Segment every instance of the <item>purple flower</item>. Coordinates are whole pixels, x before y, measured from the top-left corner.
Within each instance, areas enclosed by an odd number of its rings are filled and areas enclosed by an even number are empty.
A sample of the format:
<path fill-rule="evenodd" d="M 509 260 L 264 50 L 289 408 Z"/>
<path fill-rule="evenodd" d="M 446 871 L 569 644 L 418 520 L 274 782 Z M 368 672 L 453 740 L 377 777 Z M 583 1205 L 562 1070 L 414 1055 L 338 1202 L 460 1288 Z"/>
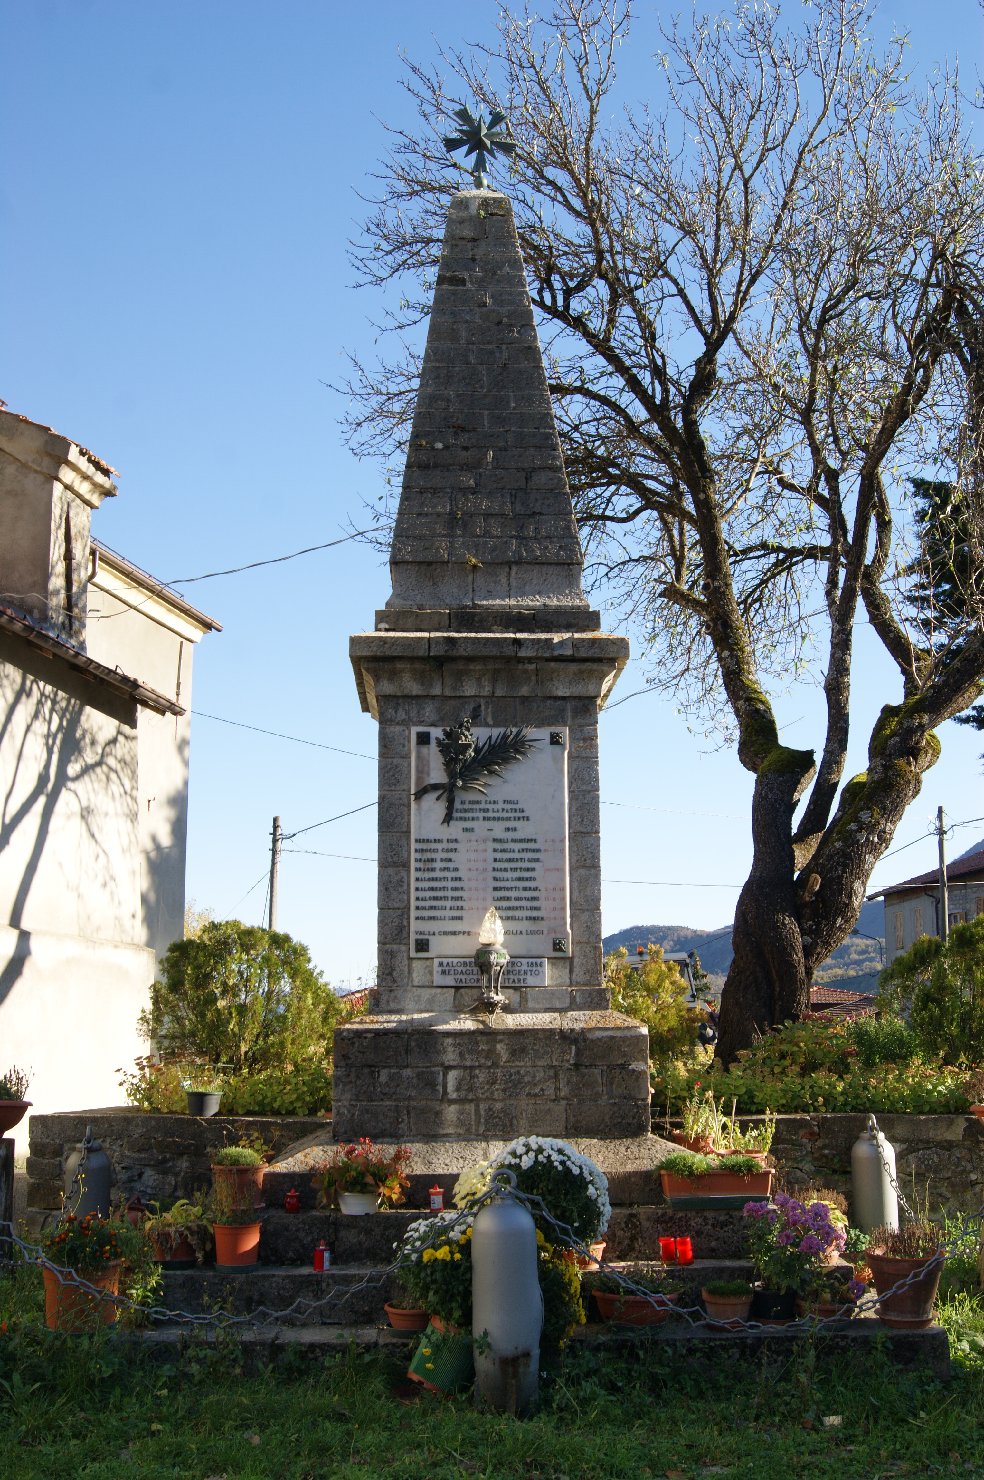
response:
<path fill-rule="evenodd" d="M 752 1217 L 759 1218 L 765 1215 L 767 1205 L 759 1201 L 748 1201 L 743 1208 L 743 1215 L 747 1217 Z"/>
<path fill-rule="evenodd" d="M 782 1192 L 777 1192 L 774 1196 L 773 1202 L 777 1208 L 784 1209 L 791 1203 L 792 1199 L 786 1194 Z"/>
<path fill-rule="evenodd" d="M 824 1252 L 825 1245 L 813 1233 L 808 1233 L 803 1238 L 800 1245 L 800 1252 L 804 1254 L 811 1255 Z"/>
<path fill-rule="evenodd" d="M 785 1229 L 778 1232 L 776 1236 L 776 1243 L 781 1246 L 788 1246 L 793 1243 L 795 1236 L 792 1230 Z"/>
<path fill-rule="evenodd" d="M 856 1300 L 862 1297 L 866 1290 L 866 1285 L 864 1281 L 854 1278 L 848 1284 L 848 1292 L 851 1298 Z"/>
<path fill-rule="evenodd" d="M 778 1220 L 780 1216 L 779 1208 L 771 1207 L 767 1207 L 766 1217 L 770 1225 L 774 1225 Z"/>

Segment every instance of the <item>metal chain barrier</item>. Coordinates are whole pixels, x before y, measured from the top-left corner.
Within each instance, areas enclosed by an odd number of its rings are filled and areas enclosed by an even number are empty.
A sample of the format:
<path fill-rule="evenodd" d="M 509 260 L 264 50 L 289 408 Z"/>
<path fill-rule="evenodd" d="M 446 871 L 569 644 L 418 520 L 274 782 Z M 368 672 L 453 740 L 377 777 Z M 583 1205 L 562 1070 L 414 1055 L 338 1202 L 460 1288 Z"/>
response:
<path fill-rule="evenodd" d="M 188 1312 L 160 1305 L 148 1305 L 98 1288 L 76 1271 L 53 1264 L 40 1247 L 19 1238 L 10 1223 L 0 1224 L 0 1243 L 7 1243 L 23 1262 L 51 1270 L 61 1285 L 74 1286 L 121 1311 L 140 1313 L 149 1321 L 163 1325 L 180 1325 L 193 1328 L 262 1328 L 278 1326 L 291 1319 L 301 1321 L 329 1309 L 336 1315 L 353 1297 L 368 1289 L 379 1289 L 407 1263 L 402 1252 L 384 1269 L 372 1271 L 341 1288 L 335 1286 L 320 1298 L 299 1297 L 288 1306 L 277 1309 L 263 1305 L 241 1316 L 228 1311 Z M 569 1225 L 553 1216 L 541 1197 L 497 1183 L 476 1197 L 450 1221 L 442 1219 L 432 1238 L 415 1245 L 418 1254 L 447 1238 L 458 1224 L 472 1218 L 482 1205 L 498 1197 L 512 1197 L 534 1215 L 538 1216 L 556 1233 L 556 1242 L 616 1281 L 626 1294 L 638 1296 L 658 1310 L 683 1317 L 691 1328 L 710 1327 L 718 1331 L 722 1323 L 711 1320 L 700 1305 L 682 1306 L 670 1301 L 666 1295 L 647 1288 L 623 1270 L 602 1259 L 597 1260 Z M 884 1300 L 922 1279 L 971 1233 L 980 1236 L 984 1207 L 977 1214 L 964 1216 L 959 1233 L 942 1247 L 927 1265 L 903 1278 L 880 1296 L 875 1293 L 860 1298 L 852 1307 L 855 1314 L 874 1309 Z M 839 1316 L 806 1315 L 782 1324 L 784 1329 L 811 1331 L 843 1321 Z M 762 1321 L 734 1319 L 727 1322 L 727 1330 L 753 1332 L 769 1329 Z"/>

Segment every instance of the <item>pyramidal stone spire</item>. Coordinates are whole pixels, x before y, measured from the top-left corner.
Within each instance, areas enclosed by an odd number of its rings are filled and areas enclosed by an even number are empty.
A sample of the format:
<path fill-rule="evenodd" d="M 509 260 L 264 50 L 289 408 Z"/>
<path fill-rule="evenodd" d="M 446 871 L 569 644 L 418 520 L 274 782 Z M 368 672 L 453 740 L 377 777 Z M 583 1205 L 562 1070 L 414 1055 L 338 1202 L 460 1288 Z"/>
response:
<path fill-rule="evenodd" d="M 451 630 L 558 628 L 596 630 L 598 615 L 589 611 L 582 587 L 583 559 L 510 202 L 503 194 L 485 189 L 464 191 L 451 199 L 391 554 L 392 593 L 379 626 L 420 628 L 419 612 L 449 611 Z"/>

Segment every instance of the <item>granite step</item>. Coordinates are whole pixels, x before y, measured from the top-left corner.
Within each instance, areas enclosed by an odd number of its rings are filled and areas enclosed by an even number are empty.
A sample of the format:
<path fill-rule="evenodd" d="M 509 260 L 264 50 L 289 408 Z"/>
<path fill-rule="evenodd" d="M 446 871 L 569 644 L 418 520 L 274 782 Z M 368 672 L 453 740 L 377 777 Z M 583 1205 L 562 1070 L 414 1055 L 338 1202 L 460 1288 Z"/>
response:
<path fill-rule="evenodd" d="M 337 1263 L 389 1264 L 410 1223 L 428 1215 L 424 1209 L 388 1211 L 361 1217 L 346 1216 L 334 1211 L 305 1210 L 292 1215 L 274 1206 L 261 1210 L 261 1263 L 276 1265 L 310 1265 L 315 1246 L 324 1239 Z M 665 1204 L 614 1208 L 607 1235 L 607 1256 L 612 1259 L 658 1259 L 660 1236 L 691 1236 L 697 1258 L 739 1258 L 743 1252 L 741 1211 L 673 1211 Z"/>
<path fill-rule="evenodd" d="M 590 1323 L 574 1332 L 572 1350 L 586 1347 L 640 1358 L 652 1347 L 713 1370 L 746 1363 L 764 1355 L 785 1363 L 804 1339 L 803 1328 L 774 1327 L 746 1331 L 722 1332 L 671 1321 L 656 1326 L 635 1328 Z M 326 1361 L 351 1348 L 407 1360 L 418 1342 L 418 1335 L 398 1332 L 378 1324 L 350 1325 L 310 1325 L 244 1328 L 237 1336 L 246 1370 L 263 1370 L 285 1361 L 293 1368 L 298 1360 Z M 943 1382 L 950 1376 L 950 1355 L 946 1333 L 937 1325 L 921 1331 L 890 1331 L 875 1319 L 861 1319 L 841 1324 L 813 1341 L 813 1350 L 820 1366 L 849 1357 L 862 1361 L 877 1348 L 899 1367 L 923 1371 Z M 119 1331 L 113 1339 L 170 1362 L 187 1341 L 187 1333 L 177 1326 L 163 1326 L 144 1331 Z M 666 1380 L 664 1365 L 659 1366 L 656 1379 L 662 1395 Z M 215 1341 L 214 1333 L 199 1332 L 196 1339 L 208 1345 Z M 422 1390 L 418 1395 L 421 1402 L 431 1401 Z"/>
<path fill-rule="evenodd" d="M 257 1265 L 239 1271 L 212 1267 L 164 1273 L 165 1289 L 157 1303 L 171 1311 L 195 1315 L 219 1310 L 243 1317 L 259 1311 L 261 1321 L 275 1325 L 334 1325 L 386 1320 L 383 1303 L 397 1296 L 399 1285 L 385 1265 L 334 1265 L 324 1273 L 294 1266 Z M 742 1260 L 699 1260 L 688 1266 L 675 1266 L 667 1272 L 687 1290 L 687 1303 L 696 1303 L 701 1286 L 711 1280 L 751 1278 L 751 1264 Z M 609 1264 L 610 1269 L 630 1275 L 659 1273 L 664 1268 L 651 1260 Z"/>

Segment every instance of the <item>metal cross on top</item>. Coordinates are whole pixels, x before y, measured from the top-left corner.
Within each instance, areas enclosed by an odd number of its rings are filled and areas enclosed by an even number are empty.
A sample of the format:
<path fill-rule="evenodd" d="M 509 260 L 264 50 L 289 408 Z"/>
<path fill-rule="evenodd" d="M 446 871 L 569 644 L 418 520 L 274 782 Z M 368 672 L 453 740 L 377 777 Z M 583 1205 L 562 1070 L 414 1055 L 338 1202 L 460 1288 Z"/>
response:
<path fill-rule="evenodd" d="M 477 117 L 465 105 L 451 115 L 460 121 L 461 127 L 456 135 L 445 137 L 443 143 L 450 153 L 463 148 L 466 156 L 475 155 L 472 173 L 476 188 L 487 189 L 488 181 L 485 172 L 490 160 L 499 154 L 512 154 L 516 148 L 516 143 L 498 130 L 505 121 L 505 114 L 493 111 L 487 121 L 481 112 Z"/>

